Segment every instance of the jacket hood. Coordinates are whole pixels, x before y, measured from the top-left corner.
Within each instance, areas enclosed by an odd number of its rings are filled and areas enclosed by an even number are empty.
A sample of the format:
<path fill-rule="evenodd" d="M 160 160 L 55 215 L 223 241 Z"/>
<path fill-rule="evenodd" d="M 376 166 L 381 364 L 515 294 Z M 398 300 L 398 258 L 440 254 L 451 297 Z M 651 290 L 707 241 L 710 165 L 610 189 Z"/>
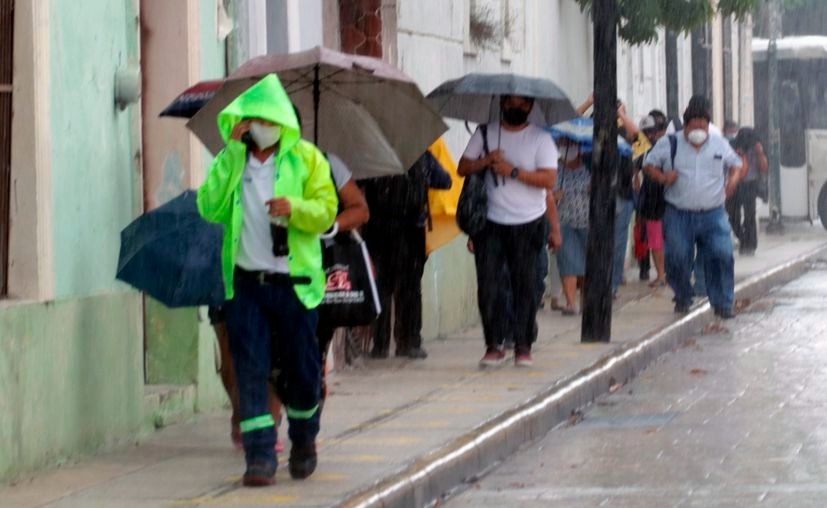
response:
<path fill-rule="evenodd" d="M 219 130 L 226 144 L 229 140 L 233 129 L 243 118 L 260 118 L 278 124 L 282 127 L 280 152 L 291 149 L 301 139 L 301 130 L 291 101 L 288 96 L 279 79 L 275 74 L 269 74 L 237 97 L 224 109 L 218 114 L 217 121 Z"/>

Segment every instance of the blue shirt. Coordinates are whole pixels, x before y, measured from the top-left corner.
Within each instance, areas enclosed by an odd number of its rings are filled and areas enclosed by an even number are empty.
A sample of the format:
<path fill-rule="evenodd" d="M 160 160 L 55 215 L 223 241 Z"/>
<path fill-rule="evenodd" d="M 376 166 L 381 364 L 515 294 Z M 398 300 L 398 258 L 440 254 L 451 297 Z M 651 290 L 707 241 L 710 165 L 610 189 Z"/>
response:
<path fill-rule="evenodd" d="M 651 165 L 662 169 L 664 173 L 674 170 L 678 172 L 678 177 L 674 184 L 665 188 L 665 201 L 679 209 L 690 210 L 707 210 L 717 208 L 724 205 L 725 197 L 726 173 L 732 168 L 740 168 L 743 162 L 726 139 L 711 132 L 706 142 L 697 150 L 685 138 L 683 132 L 678 132 L 674 169 L 671 166 L 671 148 L 668 136 L 663 136 L 645 158 L 645 165 Z"/>

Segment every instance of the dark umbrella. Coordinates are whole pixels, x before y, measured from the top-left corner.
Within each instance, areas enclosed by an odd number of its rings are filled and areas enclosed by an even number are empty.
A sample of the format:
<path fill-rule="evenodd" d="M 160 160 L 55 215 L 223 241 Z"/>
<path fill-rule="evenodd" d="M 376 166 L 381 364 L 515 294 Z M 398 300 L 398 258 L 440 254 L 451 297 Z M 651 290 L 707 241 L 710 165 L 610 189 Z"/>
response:
<path fill-rule="evenodd" d="M 277 74 L 290 98 L 302 114 L 304 135 L 323 150 L 337 155 L 348 165 L 356 179 L 404 173 L 448 127 L 425 98 L 415 82 L 400 70 L 384 61 L 366 56 L 346 54 L 321 47 L 317 47 L 303 52 L 265 55 L 251 59 L 232 73 L 210 101 L 186 124 L 214 154 L 225 146 L 216 124 L 216 115 L 239 95 L 267 74 Z"/>
<path fill-rule="evenodd" d="M 189 190 L 156 209 L 146 213 L 136 219 L 121 232 L 121 245 L 116 278 L 129 284 L 170 307 L 178 307 L 222 304 L 225 299 L 221 257 L 223 226 L 207 222 L 200 215 L 197 208 L 195 191 Z"/>
<path fill-rule="evenodd" d="M 518 95 L 535 98 L 535 105 L 529 118 L 534 123 L 540 126 L 549 126 L 576 117 L 575 109 L 566 94 L 554 83 L 547 79 L 530 77 L 513 74 L 487 74 L 471 73 L 460 78 L 444 82 L 431 92 L 427 97 L 442 116 L 464 120 L 476 123 L 484 123 L 498 121 L 500 117 L 499 106 L 499 97 L 503 95 Z"/>
<path fill-rule="evenodd" d="M 182 92 L 161 112 L 159 116 L 163 116 L 185 118 L 191 118 L 214 96 L 217 91 L 224 83 L 224 79 L 203 81 L 188 88 Z"/>

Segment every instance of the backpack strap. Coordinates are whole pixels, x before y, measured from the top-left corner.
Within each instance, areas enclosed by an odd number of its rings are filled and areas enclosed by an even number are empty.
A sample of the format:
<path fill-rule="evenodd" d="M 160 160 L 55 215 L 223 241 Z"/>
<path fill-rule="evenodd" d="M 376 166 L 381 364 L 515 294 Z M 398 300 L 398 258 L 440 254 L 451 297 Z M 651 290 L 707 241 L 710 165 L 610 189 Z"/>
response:
<path fill-rule="evenodd" d="M 675 134 L 670 134 L 669 137 L 670 147 L 670 151 L 671 169 L 675 171 L 675 160 L 677 149 L 677 138 Z"/>
<path fill-rule="evenodd" d="M 488 141 L 487 136 L 487 124 L 480 124 L 478 127 L 482 136 L 484 154 L 487 155 L 490 153 Z M 480 172 L 481 177 L 484 179 L 489 170 L 487 167 Z M 495 187 L 499 185 L 495 176 L 492 175 L 494 182 Z"/>

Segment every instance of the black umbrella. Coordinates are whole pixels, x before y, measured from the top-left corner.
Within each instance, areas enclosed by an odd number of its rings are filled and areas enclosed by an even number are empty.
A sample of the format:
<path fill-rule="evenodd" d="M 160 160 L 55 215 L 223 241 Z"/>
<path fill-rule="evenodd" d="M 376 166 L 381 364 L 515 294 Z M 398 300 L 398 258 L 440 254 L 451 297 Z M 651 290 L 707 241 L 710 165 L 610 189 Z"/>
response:
<path fill-rule="evenodd" d="M 197 208 L 195 191 L 189 190 L 156 209 L 144 214 L 136 219 L 121 232 L 121 245 L 116 278 L 123 281 L 144 292 L 169 307 L 178 307 L 222 304 L 225 299 L 221 257 L 223 226 L 207 222 L 200 215 Z"/>
<path fill-rule="evenodd" d="M 517 95 L 535 98 L 535 105 L 529 117 L 530 121 L 540 126 L 550 126 L 577 116 L 575 109 L 566 94 L 554 83 L 547 79 L 530 77 L 513 74 L 487 74 L 471 73 L 460 78 L 444 82 L 431 92 L 427 97 L 442 116 L 464 120 L 476 123 L 484 123 L 498 121 L 500 117 L 499 104 L 499 97 L 503 95 Z"/>

